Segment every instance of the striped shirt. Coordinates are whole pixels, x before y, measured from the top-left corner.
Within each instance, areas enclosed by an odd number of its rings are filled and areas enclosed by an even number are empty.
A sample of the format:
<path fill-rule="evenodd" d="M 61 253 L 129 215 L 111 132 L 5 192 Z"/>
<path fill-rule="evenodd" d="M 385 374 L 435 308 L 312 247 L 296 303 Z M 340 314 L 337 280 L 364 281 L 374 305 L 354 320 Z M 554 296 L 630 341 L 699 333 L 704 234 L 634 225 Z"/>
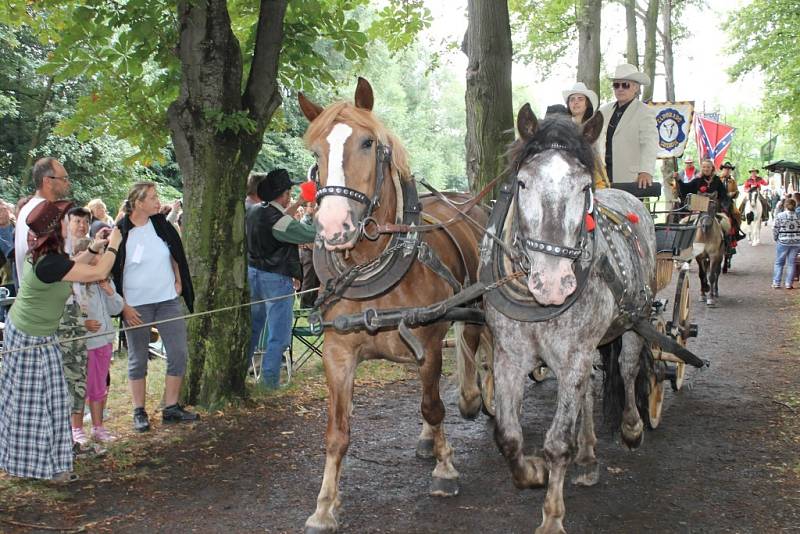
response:
<path fill-rule="evenodd" d="M 776 242 L 786 245 L 800 245 L 800 220 L 794 211 L 783 211 L 775 217 L 773 229 L 773 237 Z"/>

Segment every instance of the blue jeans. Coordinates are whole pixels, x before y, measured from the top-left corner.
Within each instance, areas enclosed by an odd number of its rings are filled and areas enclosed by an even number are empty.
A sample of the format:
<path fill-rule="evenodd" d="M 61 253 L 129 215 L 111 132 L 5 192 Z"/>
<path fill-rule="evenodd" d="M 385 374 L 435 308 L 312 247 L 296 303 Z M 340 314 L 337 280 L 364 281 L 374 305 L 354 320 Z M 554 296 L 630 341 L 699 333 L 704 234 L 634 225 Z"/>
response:
<path fill-rule="evenodd" d="M 284 296 L 285 298 L 250 306 L 252 326 L 250 352 L 251 359 L 258 345 L 265 323 L 268 330 L 267 344 L 262 361 L 262 384 L 268 388 L 277 388 L 279 384 L 280 368 L 284 351 L 290 346 L 293 314 L 293 283 L 290 277 L 257 269 L 253 267 L 248 267 L 248 278 L 251 300 L 255 301 Z"/>
<path fill-rule="evenodd" d="M 774 266 L 773 281 L 773 285 L 780 286 L 782 281 L 782 272 L 786 278 L 785 287 L 792 286 L 795 273 L 795 259 L 800 249 L 800 245 L 788 245 L 778 242 L 776 245 L 776 258 Z"/>

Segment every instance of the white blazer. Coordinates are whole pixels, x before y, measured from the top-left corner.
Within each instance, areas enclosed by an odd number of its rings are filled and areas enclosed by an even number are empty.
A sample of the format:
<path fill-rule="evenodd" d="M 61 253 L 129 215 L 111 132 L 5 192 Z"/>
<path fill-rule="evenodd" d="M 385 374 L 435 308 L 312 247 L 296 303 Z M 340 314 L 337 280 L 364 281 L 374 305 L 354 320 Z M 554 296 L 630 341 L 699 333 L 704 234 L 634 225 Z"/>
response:
<path fill-rule="evenodd" d="M 656 124 L 654 110 L 636 98 L 630 104 L 622 116 L 615 130 L 612 142 L 612 174 L 608 177 L 615 183 L 627 183 L 636 182 L 639 172 L 644 172 L 654 176 L 655 161 L 658 148 L 658 132 Z M 604 162 L 605 159 L 606 141 L 607 128 L 614 110 L 615 101 L 602 105 L 599 109 L 604 119 L 603 129 L 597 143 L 597 150 Z"/>

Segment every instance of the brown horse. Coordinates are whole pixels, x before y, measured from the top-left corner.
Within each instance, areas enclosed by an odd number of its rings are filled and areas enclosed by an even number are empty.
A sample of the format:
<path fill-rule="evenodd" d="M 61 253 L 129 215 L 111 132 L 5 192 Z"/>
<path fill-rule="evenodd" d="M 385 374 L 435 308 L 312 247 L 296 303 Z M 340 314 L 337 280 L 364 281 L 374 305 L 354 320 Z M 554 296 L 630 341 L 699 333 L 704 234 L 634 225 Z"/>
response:
<path fill-rule="evenodd" d="M 445 409 L 439 393 L 443 341 L 450 325 L 443 321 L 410 328 L 418 343 L 416 352 L 396 325 L 386 327 L 378 315 L 411 308 L 425 307 L 448 298 L 477 279 L 481 231 L 473 226 L 488 222 L 487 210 L 472 206 L 467 195 L 449 195 L 449 200 L 430 196 L 418 201 L 404 146 L 372 115 L 373 93 L 369 82 L 359 77 L 354 104 L 339 102 L 324 109 L 299 94 L 299 104 L 310 123 L 304 139 L 317 158 L 319 188 L 317 198 L 319 205 L 315 220 L 318 232 L 313 258 L 324 287 L 319 303 L 325 325 L 323 359 L 329 393 L 325 469 L 315 512 L 306 521 L 305 532 L 333 532 L 337 530 L 336 514 L 342 500 L 338 488 L 343 459 L 350 443 L 350 422 L 355 370 L 360 361 L 380 358 L 402 363 L 418 362 L 422 389 L 421 413 L 424 420 L 416 454 L 436 458 L 430 494 L 441 496 L 455 495 L 458 491 L 458 473 L 452 462 L 453 452 L 445 437 L 443 426 Z M 491 339 L 485 326 L 469 323 L 456 331 L 462 335 L 457 346 L 462 387 L 459 408 L 464 416 L 475 416 L 482 405 L 476 381 L 475 357 L 482 350 L 491 351 Z M 407 222 L 415 220 L 430 230 L 398 234 L 395 230 L 413 228 Z M 457 212 L 454 202 L 459 202 L 474 222 L 472 227 Z M 396 227 L 381 234 L 380 228 Z"/>

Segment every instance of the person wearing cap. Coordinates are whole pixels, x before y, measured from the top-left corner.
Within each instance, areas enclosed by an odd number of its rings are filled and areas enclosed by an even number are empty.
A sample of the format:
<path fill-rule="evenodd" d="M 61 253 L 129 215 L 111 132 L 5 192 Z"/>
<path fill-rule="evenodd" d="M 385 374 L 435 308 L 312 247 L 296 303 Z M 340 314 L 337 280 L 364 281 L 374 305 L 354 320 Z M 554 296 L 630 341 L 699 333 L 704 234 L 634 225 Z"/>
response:
<path fill-rule="evenodd" d="M 61 351 L 55 334 L 67 299 L 71 293 L 71 282 L 92 282 L 102 280 L 108 275 L 120 246 L 121 234 L 115 229 L 108 238 L 108 247 L 95 266 L 88 264 L 91 256 L 100 254 L 105 241 L 95 243 L 92 251 L 70 259 L 63 250 L 68 228 L 64 218 L 72 203 L 68 201 L 51 202 L 46 200 L 38 203 L 25 219 L 29 246 L 21 277 L 20 290 L 5 325 L 4 338 L 5 352 L 0 373 L 0 468 L 13 476 L 69 482 L 75 478 L 71 473 L 73 462 L 73 446 L 70 428 L 70 403 L 61 362 Z"/>
<path fill-rule="evenodd" d="M 581 126 L 593 116 L 598 104 L 598 98 L 595 92 L 587 88 L 583 82 L 577 82 L 573 87 L 562 92 L 570 115 L 573 121 L 576 125 Z M 594 175 L 595 187 L 597 189 L 607 188 L 609 184 L 603 160 L 599 157 L 599 153 L 595 152 L 596 158 L 596 162 Z"/>
<path fill-rule="evenodd" d="M 23 266 L 28 250 L 28 244 L 27 240 L 28 230 L 26 223 L 27 217 L 37 205 L 45 200 L 52 202 L 65 198 L 69 192 L 70 188 L 69 176 L 62 164 L 54 157 L 44 157 L 35 162 L 32 169 L 33 182 L 36 189 L 34 196 L 22 207 L 17 215 L 17 222 L 15 234 L 15 263 L 18 281 L 21 282 Z"/>
<path fill-rule="evenodd" d="M 611 78 L 616 101 L 600 106 L 599 110 L 604 116 L 604 126 L 598 141 L 599 154 L 604 157 L 607 175 L 612 183 L 636 183 L 642 188 L 652 185 L 656 157 L 658 146 L 658 133 L 654 111 L 638 99 L 641 86 L 650 84 L 650 78 L 630 64 L 622 64 L 617 67 Z"/>
<path fill-rule="evenodd" d="M 117 224 L 123 234 L 120 250 L 112 272 L 116 289 L 124 299 L 122 317 L 126 326 L 135 327 L 154 322 L 165 348 L 167 362 L 162 423 L 187 423 L 197 421 L 200 416 L 185 409 L 178 402 L 188 356 L 187 331 L 181 297 L 190 313 L 194 310 L 194 294 L 188 264 L 180 237 L 176 229 L 160 212 L 160 202 L 155 182 L 134 183 L 124 204 L 125 215 Z M 133 405 L 133 427 L 138 433 L 150 430 L 149 417 L 145 408 L 147 367 L 149 358 L 150 326 L 126 330 L 128 353 L 128 376 Z"/>
<path fill-rule="evenodd" d="M 251 320 L 252 328 L 250 350 L 251 361 L 265 325 L 268 329 L 267 345 L 262 360 L 261 380 L 264 387 L 271 389 L 278 388 L 282 355 L 291 342 L 293 295 L 294 288 L 293 279 L 302 279 L 302 269 L 297 245 L 314 242 L 316 234 L 315 228 L 294 219 L 293 215 L 304 201 L 291 202 L 290 191 L 293 183 L 286 169 L 274 169 L 261 179 L 253 178 L 258 182 L 257 193 L 262 202 L 248 209 L 245 223 L 247 246 L 248 274 L 251 302 L 287 297 L 251 305 Z"/>

